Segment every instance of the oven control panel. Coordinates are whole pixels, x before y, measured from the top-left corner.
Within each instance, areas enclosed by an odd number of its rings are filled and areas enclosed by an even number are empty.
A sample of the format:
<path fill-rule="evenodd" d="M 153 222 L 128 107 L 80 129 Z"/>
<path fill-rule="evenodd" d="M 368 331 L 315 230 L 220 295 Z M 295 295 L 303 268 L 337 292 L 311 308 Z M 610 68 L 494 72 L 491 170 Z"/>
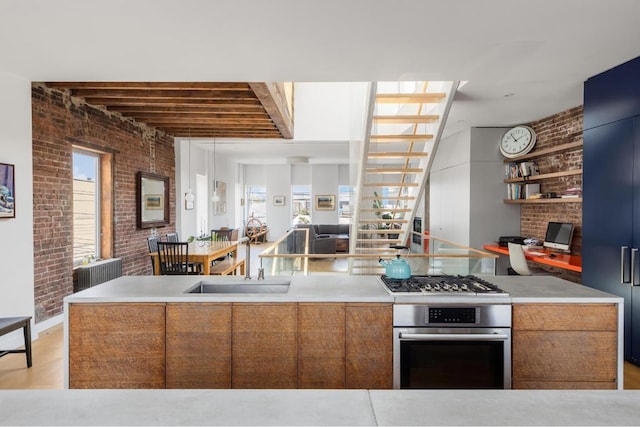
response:
<path fill-rule="evenodd" d="M 475 324 L 477 316 L 476 309 L 475 307 L 429 307 L 426 311 L 427 318 L 425 319 L 427 324 L 437 323 L 442 324 Z"/>

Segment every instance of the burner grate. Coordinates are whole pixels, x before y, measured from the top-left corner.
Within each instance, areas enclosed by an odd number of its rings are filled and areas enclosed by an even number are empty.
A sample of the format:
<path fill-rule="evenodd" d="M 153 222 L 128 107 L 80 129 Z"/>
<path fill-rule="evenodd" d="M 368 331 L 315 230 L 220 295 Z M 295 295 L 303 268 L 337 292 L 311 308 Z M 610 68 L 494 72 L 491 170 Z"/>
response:
<path fill-rule="evenodd" d="M 384 276 L 381 278 L 383 282 L 391 292 L 398 293 L 448 294 L 463 294 L 467 295 L 480 294 L 489 294 L 496 295 L 505 294 L 507 293 L 495 285 L 485 280 L 473 275 L 463 276 L 459 275 L 455 276 L 451 275 L 429 275 L 425 276 L 412 276 L 407 279 L 395 279 Z"/>

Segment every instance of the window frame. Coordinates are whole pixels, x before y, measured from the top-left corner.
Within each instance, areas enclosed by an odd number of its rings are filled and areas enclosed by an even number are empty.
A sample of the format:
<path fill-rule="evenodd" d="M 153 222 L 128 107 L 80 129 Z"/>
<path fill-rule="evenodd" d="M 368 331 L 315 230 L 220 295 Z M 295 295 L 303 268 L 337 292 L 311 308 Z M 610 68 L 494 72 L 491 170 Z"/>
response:
<path fill-rule="evenodd" d="M 73 153 L 77 152 L 84 155 L 94 156 L 97 158 L 96 189 L 97 194 L 96 199 L 96 259 L 108 259 L 113 257 L 114 253 L 113 228 L 114 209 L 113 192 L 113 153 L 106 152 L 83 146 L 74 144 L 72 147 L 72 160 L 71 165 L 72 185 L 73 183 Z M 82 258 L 76 259 L 74 255 L 73 260 L 74 267 L 82 262 Z M 75 242 L 75 238 L 72 235 L 72 246 Z"/>

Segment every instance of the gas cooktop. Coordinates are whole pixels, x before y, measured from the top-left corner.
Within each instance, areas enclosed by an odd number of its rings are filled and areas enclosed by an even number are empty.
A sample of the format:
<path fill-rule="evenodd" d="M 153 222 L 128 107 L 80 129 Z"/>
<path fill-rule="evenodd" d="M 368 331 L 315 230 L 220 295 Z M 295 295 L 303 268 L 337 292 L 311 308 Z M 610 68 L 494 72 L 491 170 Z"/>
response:
<path fill-rule="evenodd" d="M 420 275 L 412 276 L 407 279 L 394 279 L 383 275 L 381 278 L 382 282 L 391 293 L 401 293 L 437 295 L 450 295 L 454 294 L 467 295 L 492 295 L 508 296 L 508 293 L 504 291 L 495 285 L 485 280 L 472 275 L 463 276 L 459 275 Z"/>

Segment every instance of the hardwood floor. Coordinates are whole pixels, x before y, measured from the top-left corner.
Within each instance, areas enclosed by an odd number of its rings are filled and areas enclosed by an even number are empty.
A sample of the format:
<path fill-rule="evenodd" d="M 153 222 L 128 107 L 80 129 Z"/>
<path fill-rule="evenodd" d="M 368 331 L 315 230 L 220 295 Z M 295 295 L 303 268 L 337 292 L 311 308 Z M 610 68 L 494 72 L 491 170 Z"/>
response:
<path fill-rule="evenodd" d="M 33 342 L 33 368 L 27 368 L 24 354 L 10 354 L 0 358 L 0 389 L 63 389 L 63 328 L 61 324 L 40 333 L 38 340 Z M 624 367 L 624 389 L 640 389 L 640 368 L 629 363 L 625 362 Z"/>
<path fill-rule="evenodd" d="M 60 324 L 40 333 L 38 339 L 33 342 L 32 348 L 33 368 L 26 368 L 25 354 L 10 354 L 0 358 L 0 389 L 63 389 L 63 325 Z"/>

